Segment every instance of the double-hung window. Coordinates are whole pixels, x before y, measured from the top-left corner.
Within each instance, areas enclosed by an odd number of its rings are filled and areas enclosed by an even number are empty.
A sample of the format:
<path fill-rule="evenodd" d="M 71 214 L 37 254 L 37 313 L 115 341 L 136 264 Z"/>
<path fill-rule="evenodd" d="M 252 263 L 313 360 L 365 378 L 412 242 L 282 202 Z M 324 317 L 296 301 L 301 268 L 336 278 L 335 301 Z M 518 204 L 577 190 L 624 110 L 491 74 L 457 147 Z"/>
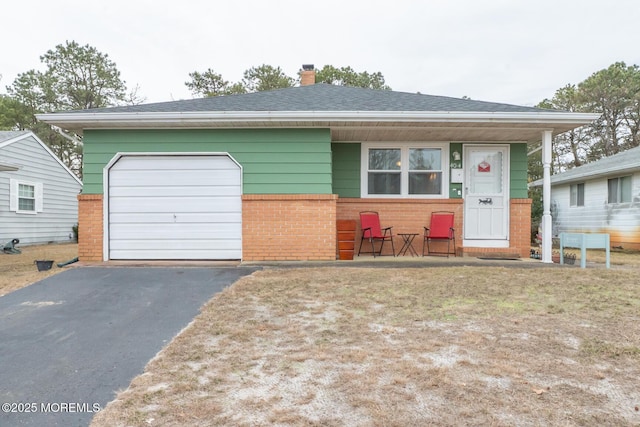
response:
<path fill-rule="evenodd" d="M 570 185 L 570 206 L 575 207 L 579 207 L 584 206 L 584 183 L 574 184 Z"/>
<path fill-rule="evenodd" d="M 35 185 L 19 183 L 18 186 L 18 210 L 28 212 L 35 212 Z"/>
<path fill-rule="evenodd" d="M 412 143 L 394 144 L 369 143 L 362 145 L 362 197 L 398 197 L 443 198 L 447 195 L 448 176 L 445 172 L 448 167 L 448 147 L 443 144 Z"/>
<path fill-rule="evenodd" d="M 368 150 L 367 157 L 368 165 L 367 180 L 368 194 L 373 195 L 396 195 L 400 194 L 401 188 L 401 150 L 397 148 L 372 148 Z"/>
<path fill-rule="evenodd" d="M 10 179 L 10 197 L 9 210 L 21 214 L 35 214 L 43 211 L 43 184 L 41 183 L 24 181 L 15 179 Z"/>
<path fill-rule="evenodd" d="M 631 202 L 632 194 L 632 176 L 626 176 L 622 177 L 613 178 L 608 180 L 608 203 L 626 203 Z"/>

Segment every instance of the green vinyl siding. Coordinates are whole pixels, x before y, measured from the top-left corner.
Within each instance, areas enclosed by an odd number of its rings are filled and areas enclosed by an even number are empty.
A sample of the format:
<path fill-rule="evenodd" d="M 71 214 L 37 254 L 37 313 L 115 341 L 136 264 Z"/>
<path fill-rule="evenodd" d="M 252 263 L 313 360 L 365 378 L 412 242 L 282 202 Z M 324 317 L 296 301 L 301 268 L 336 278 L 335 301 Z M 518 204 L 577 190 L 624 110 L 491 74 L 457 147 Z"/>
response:
<path fill-rule="evenodd" d="M 463 143 L 449 143 L 449 169 L 462 169 Z M 452 183 L 450 180 L 449 185 L 449 198 L 454 199 L 461 199 L 463 192 L 463 183 Z M 454 152 L 457 152 L 460 157 L 459 160 L 454 159 Z M 449 170 L 449 177 L 451 180 L 451 173 Z"/>
<path fill-rule="evenodd" d="M 348 197 L 359 198 L 361 181 L 360 166 L 361 149 L 359 143 L 332 143 L 333 163 L 333 192 L 341 197 Z M 510 198 L 528 198 L 527 185 L 527 145 L 523 143 L 515 143 L 510 145 Z M 461 198 L 463 185 L 450 183 L 449 198 Z M 462 143 L 450 143 L 450 157 L 455 150 L 462 154 Z"/>
<path fill-rule="evenodd" d="M 360 171 L 361 159 L 360 161 L 361 151 L 361 147 L 359 143 L 332 143 L 333 165 L 333 193 L 345 198 L 359 198 L 361 191 L 360 181 L 361 177 Z"/>
<path fill-rule="evenodd" d="M 528 174 L 527 143 L 510 144 L 510 198 L 515 199 L 524 199 L 528 198 L 528 191 L 527 186 Z"/>
<path fill-rule="evenodd" d="M 330 133 L 328 129 L 265 129 L 237 130 L 193 129 L 181 130 L 84 130 L 83 194 L 103 194 L 103 168 L 119 152 L 216 152 L 229 153 L 243 168 L 243 194 L 331 194 L 331 154 Z"/>

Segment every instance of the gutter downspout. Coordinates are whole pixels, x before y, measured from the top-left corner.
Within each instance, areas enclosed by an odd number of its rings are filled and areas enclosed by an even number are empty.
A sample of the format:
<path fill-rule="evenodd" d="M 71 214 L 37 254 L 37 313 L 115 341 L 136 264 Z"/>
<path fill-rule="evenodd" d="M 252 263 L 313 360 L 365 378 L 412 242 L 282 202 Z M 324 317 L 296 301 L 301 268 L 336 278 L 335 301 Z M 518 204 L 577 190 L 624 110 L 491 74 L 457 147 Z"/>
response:
<path fill-rule="evenodd" d="M 53 129 L 63 137 L 68 140 L 80 146 L 83 146 L 83 142 L 80 140 L 64 133 L 62 129 L 58 127 L 54 126 L 52 126 Z"/>
<path fill-rule="evenodd" d="M 550 172 L 552 156 L 552 131 L 548 130 L 542 132 L 542 152 L 543 174 L 543 206 L 542 229 L 542 257 L 541 261 L 544 263 L 552 263 L 552 220 L 550 208 L 551 204 L 551 197 Z"/>

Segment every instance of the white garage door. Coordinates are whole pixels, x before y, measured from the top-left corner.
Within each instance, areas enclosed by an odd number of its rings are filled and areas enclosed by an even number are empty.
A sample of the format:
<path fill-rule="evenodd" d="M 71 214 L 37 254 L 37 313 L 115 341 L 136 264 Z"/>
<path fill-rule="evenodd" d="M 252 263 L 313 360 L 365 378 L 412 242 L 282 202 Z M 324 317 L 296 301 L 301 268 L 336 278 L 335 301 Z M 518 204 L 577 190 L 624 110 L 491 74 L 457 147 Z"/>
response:
<path fill-rule="evenodd" d="M 213 260 L 241 258 L 241 170 L 238 164 L 227 155 L 124 155 L 112 164 L 108 172 L 108 208 L 109 258 L 115 260 Z"/>

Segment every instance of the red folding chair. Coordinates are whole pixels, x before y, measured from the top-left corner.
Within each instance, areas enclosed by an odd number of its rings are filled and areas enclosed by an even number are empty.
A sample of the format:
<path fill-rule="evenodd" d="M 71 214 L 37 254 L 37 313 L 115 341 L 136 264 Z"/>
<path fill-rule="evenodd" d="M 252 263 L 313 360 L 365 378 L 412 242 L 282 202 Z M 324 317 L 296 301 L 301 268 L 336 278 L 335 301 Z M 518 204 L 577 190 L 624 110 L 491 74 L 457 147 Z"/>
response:
<path fill-rule="evenodd" d="M 362 253 L 371 253 L 375 258 L 376 255 L 382 255 L 382 251 L 385 241 L 390 241 L 392 246 L 392 255 L 395 256 L 395 252 L 391 227 L 387 227 L 383 229 L 381 227 L 378 213 L 373 211 L 366 211 L 364 212 L 360 212 L 360 220 L 362 233 L 358 256 Z M 371 245 L 371 251 L 362 252 L 362 245 L 365 240 L 369 241 Z M 375 251 L 375 244 L 376 240 L 381 242 L 379 250 Z"/>
<path fill-rule="evenodd" d="M 430 227 L 424 227 L 423 256 L 425 255 L 425 245 L 427 249 L 427 255 L 446 255 L 447 257 L 452 253 L 456 256 L 455 232 L 454 227 L 454 212 L 442 212 L 433 212 L 431 215 Z M 447 248 L 446 252 L 432 250 L 431 244 L 435 241 L 442 243 L 447 242 Z M 453 241 L 453 253 L 451 250 L 451 244 Z"/>

